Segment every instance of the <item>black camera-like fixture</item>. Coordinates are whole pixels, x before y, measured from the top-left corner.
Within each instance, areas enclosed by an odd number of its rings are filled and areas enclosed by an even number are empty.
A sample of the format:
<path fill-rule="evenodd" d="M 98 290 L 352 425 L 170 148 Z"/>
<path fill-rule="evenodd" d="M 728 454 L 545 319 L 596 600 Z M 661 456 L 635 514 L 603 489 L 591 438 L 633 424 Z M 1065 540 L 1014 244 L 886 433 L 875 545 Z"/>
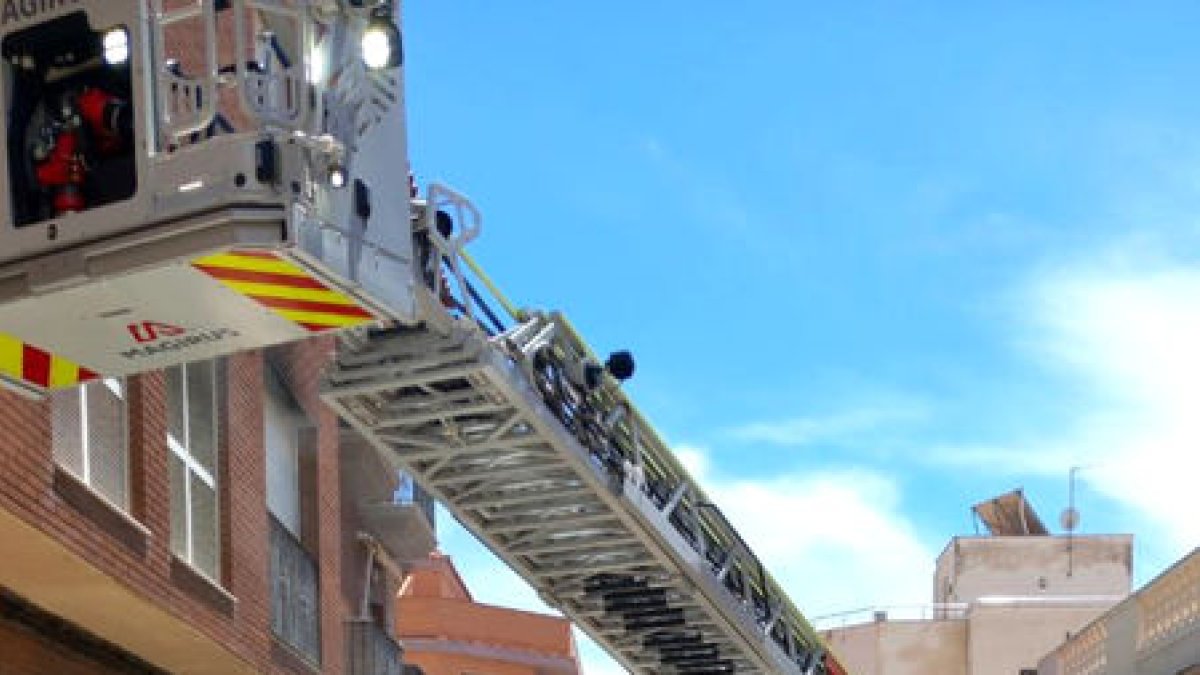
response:
<path fill-rule="evenodd" d="M 635 361 L 631 352 L 627 350 L 622 350 L 611 353 L 605 363 L 606 370 L 617 380 L 623 382 L 631 378 L 635 372 Z"/>
<path fill-rule="evenodd" d="M 619 350 L 610 354 L 603 367 L 594 362 L 586 363 L 583 369 L 585 384 L 589 390 L 597 387 L 603 382 L 603 375 L 606 371 L 615 379 L 620 382 L 624 382 L 632 377 L 635 371 L 635 361 L 631 352 L 626 350 Z"/>

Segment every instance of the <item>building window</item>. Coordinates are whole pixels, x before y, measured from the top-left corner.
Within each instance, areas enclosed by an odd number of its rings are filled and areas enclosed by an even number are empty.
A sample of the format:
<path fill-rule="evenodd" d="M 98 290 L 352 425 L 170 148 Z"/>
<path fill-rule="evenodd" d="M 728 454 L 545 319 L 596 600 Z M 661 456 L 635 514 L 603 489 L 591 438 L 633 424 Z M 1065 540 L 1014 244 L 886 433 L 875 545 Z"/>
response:
<path fill-rule="evenodd" d="M 316 558 L 315 521 L 310 510 L 314 506 L 311 485 L 315 484 L 315 446 L 311 441 L 312 426 L 268 357 L 264 375 L 264 442 L 267 465 L 266 500 L 270 518 L 271 625 L 273 634 L 314 665 L 321 663 L 319 569 Z"/>
<path fill-rule="evenodd" d="M 169 464 L 171 507 L 171 547 L 174 554 L 214 580 L 219 578 L 218 462 L 217 370 L 215 361 L 204 361 L 166 369 L 168 421 L 167 442 L 169 450 Z"/>
<path fill-rule="evenodd" d="M 302 539 L 302 514 L 300 448 L 302 431 L 308 424 L 306 417 L 280 378 L 269 366 L 265 375 L 264 441 L 267 463 L 267 479 L 266 494 L 268 510 L 296 539 Z"/>
<path fill-rule="evenodd" d="M 268 510 L 288 532 L 298 540 L 307 551 L 315 554 L 318 548 L 317 493 L 317 430 L 291 389 L 286 351 L 281 350 L 268 351 L 264 371 L 264 450 L 266 461 L 266 499 Z"/>
<path fill-rule="evenodd" d="M 90 382 L 74 389 L 56 392 L 51 396 L 52 414 L 52 438 L 53 454 L 56 462 L 115 506 L 127 511 L 129 507 L 129 478 L 125 384 L 122 380 L 112 378 Z"/>

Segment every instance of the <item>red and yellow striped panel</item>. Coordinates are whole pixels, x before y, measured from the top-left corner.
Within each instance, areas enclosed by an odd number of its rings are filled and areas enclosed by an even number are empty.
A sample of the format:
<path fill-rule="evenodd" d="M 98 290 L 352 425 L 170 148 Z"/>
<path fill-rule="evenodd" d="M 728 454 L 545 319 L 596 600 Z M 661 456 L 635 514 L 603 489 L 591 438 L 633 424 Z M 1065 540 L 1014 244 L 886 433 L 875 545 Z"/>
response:
<path fill-rule="evenodd" d="M 313 332 L 350 327 L 375 321 L 375 316 L 361 307 L 349 296 L 331 288 L 294 263 L 270 252 L 239 250 L 192 260 L 192 265 L 236 292 L 256 301 L 276 314 Z"/>
<path fill-rule="evenodd" d="M 0 334 L 0 375 L 23 381 L 43 389 L 52 389 L 72 387 L 84 382 L 98 378 L 98 374 L 73 362 L 40 349 L 6 334 Z"/>

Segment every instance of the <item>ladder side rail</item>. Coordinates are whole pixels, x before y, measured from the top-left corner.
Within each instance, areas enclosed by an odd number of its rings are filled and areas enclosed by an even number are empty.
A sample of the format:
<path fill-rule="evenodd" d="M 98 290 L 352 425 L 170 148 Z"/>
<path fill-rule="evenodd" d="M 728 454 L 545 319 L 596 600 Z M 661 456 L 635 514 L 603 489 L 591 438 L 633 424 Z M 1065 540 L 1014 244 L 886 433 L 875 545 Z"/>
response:
<path fill-rule="evenodd" d="M 772 617 L 771 597 L 785 597 L 781 591 L 773 591 L 764 567 L 733 527 L 718 510 L 715 519 L 700 515 L 701 507 L 716 507 L 703 496 L 698 486 L 659 440 L 659 447 L 650 449 L 649 494 L 661 498 L 664 484 L 673 494 L 659 505 L 665 515 L 665 519 L 702 558 L 706 557 L 710 537 L 719 548 L 722 542 L 734 561 L 735 577 L 726 576 L 725 590 L 728 594 L 735 590 L 729 580 L 735 579 L 740 603 L 757 624 L 762 638 L 771 640 L 795 662 L 800 662 L 811 652 L 821 648 L 815 635 L 804 636 L 805 650 L 796 650 L 796 639 L 788 639 L 787 634 L 803 629 L 803 617 L 790 617 L 782 633 L 774 630 L 783 616 Z M 543 393 L 555 414 L 609 470 L 623 479 L 632 464 L 630 456 L 613 457 L 603 441 L 598 443 L 591 433 L 586 414 L 579 417 L 574 409 L 590 399 L 609 405 L 605 417 L 615 409 L 620 414 L 633 408 L 619 392 L 607 397 L 582 391 L 578 378 L 559 377 L 554 387 L 542 387 Z M 552 314 L 550 321 L 561 329 L 553 332 L 555 350 L 537 349 L 538 354 L 547 352 L 555 361 L 572 360 L 586 361 L 590 351 L 559 314 Z M 657 440 L 657 436 L 639 416 L 640 429 L 633 435 Z M 778 614 L 782 615 L 788 609 L 781 602 Z M 599 391 L 620 392 L 614 386 Z M 709 534 L 706 530 L 716 529 L 720 534 Z M 569 370 L 559 362 L 559 371 Z M 642 490 L 642 480 L 636 484 Z"/>
<path fill-rule="evenodd" d="M 438 307 L 445 312 L 470 318 L 491 338 L 508 332 L 511 327 L 507 320 L 522 322 L 528 317 L 513 306 L 466 250 L 466 246 L 478 237 L 482 230 L 482 214 L 466 196 L 443 184 L 430 183 L 425 199 L 412 199 L 414 252 L 415 265 L 418 269 L 416 281 L 433 291 L 434 302 L 425 304 L 429 307 Z"/>
<path fill-rule="evenodd" d="M 684 586 L 691 589 L 694 601 L 708 608 L 711 617 L 719 617 L 727 635 L 742 645 L 741 651 L 755 654 L 754 660 L 764 667 L 771 662 L 781 666 L 779 655 L 762 651 L 758 645 L 765 645 L 759 636 L 756 623 L 739 598 L 729 592 L 728 588 L 717 576 L 707 573 L 707 566 L 686 533 L 672 522 L 671 512 L 641 492 L 630 490 L 625 497 L 626 508 L 637 514 L 656 534 L 657 538 L 676 556 L 678 568 L 682 574 Z M 676 502 L 675 510 L 684 508 L 686 494 Z M 698 570 L 701 574 L 688 574 L 692 570 Z M 773 669 L 769 672 L 790 672 L 785 669 L 777 671 Z"/>
<path fill-rule="evenodd" d="M 753 624 L 759 639 L 771 639 L 792 662 L 801 663 L 811 652 L 820 648 L 809 640 L 802 640 L 796 632 L 786 628 L 780 633 L 773 629 L 784 620 L 782 604 L 774 617 L 763 610 L 764 599 L 756 595 L 756 586 L 753 572 L 762 569 L 753 553 L 732 528 L 726 524 L 718 529 L 702 507 L 706 503 L 697 498 L 695 483 L 687 481 L 675 492 L 678 497 L 654 504 L 664 514 L 664 520 L 682 535 L 682 539 L 699 555 L 704 573 L 717 583 L 720 593 L 732 601 L 738 612 Z"/>
<path fill-rule="evenodd" d="M 443 184 L 433 182 L 427 190 L 427 202 L 423 212 L 424 230 L 437 256 L 432 260 L 433 288 L 438 295 L 444 295 L 452 281 L 458 292 L 455 299 L 459 305 L 458 309 L 465 316 L 478 321 L 479 317 L 473 311 L 476 300 L 465 274 L 463 256 L 466 245 L 475 240 L 482 231 L 482 215 L 478 209 L 466 196 Z M 448 225 L 454 228 L 449 232 L 443 232 L 444 224 L 438 218 L 449 217 Z M 441 297 L 443 303 L 449 302 L 449 298 Z M 451 277 L 447 278 L 447 266 Z"/>
<path fill-rule="evenodd" d="M 756 658 L 774 664 L 768 672 L 803 672 L 803 662 L 812 655 L 805 649 L 787 649 L 764 639 L 759 621 L 747 605 L 744 596 L 731 590 L 731 583 L 726 574 L 713 574 L 704 557 L 699 554 L 690 538 L 672 522 L 666 510 L 644 494 L 636 493 L 627 496 L 632 509 L 641 512 L 647 521 L 655 526 L 665 541 L 673 543 L 676 550 L 691 552 L 695 557 L 695 564 L 689 564 L 685 557 L 680 569 L 694 569 L 701 573 L 688 577 L 688 584 L 697 592 L 697 599 L 701 598 L 719 615 L 723 615 L 731 632 L 750 651 L 760 652 Z M 734 570 L 736 554 L 733 550 L 726 553 L 726 573 Z M 686 501 L 680 500 L 675 508 L 682 509 Z M 742 580 L 740 588 L 746 589 Z"/>
<path fill-rule="evenodd" d="M 688 484 L 691 491 L 693 505 L 706 505 L 697 513 L 698 529 L 696 548 L 711 561 L 722 560 L 710 568 L 713 574 L 724 580 L 734 570 L 739 574 L 741 591 L 740 601 L 752 606 L 757 602 L 765 612 L 758 617 L 761 631 L 794 657 L 803 658 L 803 652 L 816 652 L 825 650 L 823 642 L 764 567 L 755 553 L 741 538 L 736 529 L 725 517 L 716 504 L 710 501 L 699 486 L 675 460 L 675 456 L 648 426 L 640 430 L 639 436 L 652 442 L 641 450 L 648 458 L 649 473 L 660 472 L 661 480 L 681 480 Z M 778 605 L 777 617 L 772 619 L 769 611 L 772 601 Z M 774 630 L 776 625 L 784 625 L 782 636 Z M 638 427 L 645 424 L 644 419 L 637 415 Z M 734 590 L 726 583 L 726 591 L 732 594 Z"/>
<path fill-rule="evenodd" d="M 773 627 L 783 621 L 786 632 L 794 633 L 809 651 L 823 650 L 823 643 L 809 623 L 794 605 L 719 509 L 707 496 L 636 408 L 617 386 L 609 386 L 603 390 L 611 396 L 613 406 L 620 406 L 633 421 L 632 437 L 646 441 L 635 453 L 638 457 L 648 459 L 646 470 L 651 486 L 656 479 L 671 485 L 688 485 L 687 492 L 695 496 L 686 504 L 692 511 L 692 520 L 698 522 L 697 532 L 685 537 L 703 556 L 706 552 L 706 530 L 714 535 L 715 544 L 725 543 L 740 559 L 738 568 L 744 570 L 743 599 L 759 610 L 762 633 L 788 652 L 795 641 L 776 635 Z M 569 342 L 570 346 L 564 350 L 595 360 L 590 350 L 566 319 L 556 314 L 554 318 L 560 338 Z M 771 619 L 771 605 L 774 600 L 780 605 L 779 618 Z M 696 505 L 706 505 L 712 509 L 699 516 Z M 682 519 L 676 517 L 674 524 Z"/>
<path fill-rule="evenodd" d="M 641 533 L 638 537 L 665 570 L 682 570 L 679 552 L 691 549 L 682 541 L 683 535 L 673 528 L 665 529 L 637 514 L 628 499 L 622 499 L 619 492 L 612 489 L 614 478 L 611 464 L 604 463 L 598 464 L 589 460 L 594 456 L 593 450 L 562 423 L 562 411 L 555 411 L 553 406 L 548 406 L 551 414 L 544 419 L 538 420 L 538 426 L 543 428 L 543 433 L 554 434 L 550 429 L 557 428 L 558 437 L 569 439 L 565 442 L 560 440 L 555 444 L 562 448 L 573 447 L 578 449 L 569 456 L 577 457 L 584 475 L 592 475 L 595 493 L 615 502 L 617 507 L 614 512 L 634 534 Z M 740 630 L 733 624 L 726 623 L 727 629 L 737 634 Z M 709 604 L 710 610 L 718 612 L 712 616 L 722 616 L 717 605 Z M 671 538 L 675 538 L 680 543 L 670 544 Z M 541 395 L 541 391 L 529 393 Z M 551 603 L 561 607 L 561 603 Z M 551 422 L 552 417 L 558 424 Z M 706 603 L 713 602 L 706 598 Z"/>
<path fill-rule="evenodd" d="M 635 408 L 633 417 L 639 438 L 645 439 L 649 445 L 641 450 L 653 459 L 653 463 L 665 465 L 667 474 L 676 479 L 684 480 L 693 486 L 698 503 L 712 505 L 699 517 L 705 531 L 717 538 L 717 543 L 728 545 L 739 543 L 759 573 L 758 585 L 766 598 L 781 599 L 785 601 L 785 615 L 797 620 L 797 628 L 806 634 L 807 641 L 814 647 L 819 646 L 819 638 L 801 613 L 791 604 L 777 582 L 767 572 L 748 545 L 741 541 L 737 531 L 707 496 L 682 465 L 677 462 L 677 458 L 661 440 Z"/>
<path fill-rule="evenodd" d="M 467 252 L 467 244 L 479 237 L 482 227 L 482 215 L 469 198 L 443 184 L 431 183 L 426 192 L 426 198 L 412 198 L 415 282 L 424 284 L 432 293 L 432 303 L 426 303 L 427 307 L 440 307 L 433 312 L 470 317 L 489 337 L 507 334 L 511 326 L 509 322 L 524 322 L 529 317 L 513 305 Z M 444 321 L 445 317 L 437 316 L 438 321 Z"/>

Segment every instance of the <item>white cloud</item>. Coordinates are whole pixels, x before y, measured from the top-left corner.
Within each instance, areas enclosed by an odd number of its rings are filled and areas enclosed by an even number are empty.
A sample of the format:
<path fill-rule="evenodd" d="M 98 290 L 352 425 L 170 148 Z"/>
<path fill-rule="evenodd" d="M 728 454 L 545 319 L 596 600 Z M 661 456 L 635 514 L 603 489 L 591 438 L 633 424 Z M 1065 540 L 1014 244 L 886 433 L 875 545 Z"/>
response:
<path fill-rule="evenodd" d="M 1103 264 L 1072 268 L 1040 276 L 1026 294 L 1033 332 L 1028 343 L 1039 357 L 1080 385 L 1084 401 L 1061 435 L 1050 444 L 1050 462 L 1044 449 L 1009 456 L 1032 470 L 1045 470 L 1058 462 L 1057 472 L 1069 464 L 1090 465 L 1080 476 L 1098 490 L 1126 504 L 1158 526 L 1162 544 L 1178 555 L 1200 541 L 1200 519 L 1193 518 L 1195 480 L 1200 468 L 1200 268 L 1156 259 L 1139 264 L 1127 254 L 1107 258 Z"/>
<path fill-rule="evenodd" d="M 796 604 L 809 617 L 868 606 L 928 603 L 934 554 L 920 543 L 910 522 L 899 511 L 899 494 L 892 479 L 865 470 L 809 473 L 785 473 L 767 480 L 751 480 L 717 474 L 708 476 L 704 483 L 706 492 L 713 498 Z"/>
<path fill-rule="evenodd" d="M 934 551 L 927 550 L 918 540 L 910 523 L 899 513 L 899 494 L 893 481 L 881 475 L 860 471 L 783 474 L 764 481 L 742 479 L 716 471 L 703 448 L 681 445 L 675 451 L 692 475 L 702 481 L 709 496 L 717 503 L 797 605 L 809 617 L 867 606 L 928 603 Z M 452 553 L 475 597 L 479 602 L 549 612 L 527 585 L 456 524 L 442 529 L 447 551 Z M 625 671 L 579 633 L 577 637 L 585 675 L 618 675 Z"/>
<path fill-rule="evenodd" d="M 911 401 L 897 402 L 884 405 L 871 405 L 823 416 L 807 416 L 788 419 L 756 422 L 740 426 L 728 433 L 739 441 L 765 443 L 784 446 L 803 446 L 826 441 L 845 441 L 882 428 L 921 419 L 927 414 L 925 408 Z"/>
<path fill-rule="evenodd" d="M 674 452 L 677 458 L 683 466 L 694 479 L 701 482 L 707 476 L 711 465 L 706 452 L 699 447 L 687 445 L 679 445 L 674 448 Z"/>

